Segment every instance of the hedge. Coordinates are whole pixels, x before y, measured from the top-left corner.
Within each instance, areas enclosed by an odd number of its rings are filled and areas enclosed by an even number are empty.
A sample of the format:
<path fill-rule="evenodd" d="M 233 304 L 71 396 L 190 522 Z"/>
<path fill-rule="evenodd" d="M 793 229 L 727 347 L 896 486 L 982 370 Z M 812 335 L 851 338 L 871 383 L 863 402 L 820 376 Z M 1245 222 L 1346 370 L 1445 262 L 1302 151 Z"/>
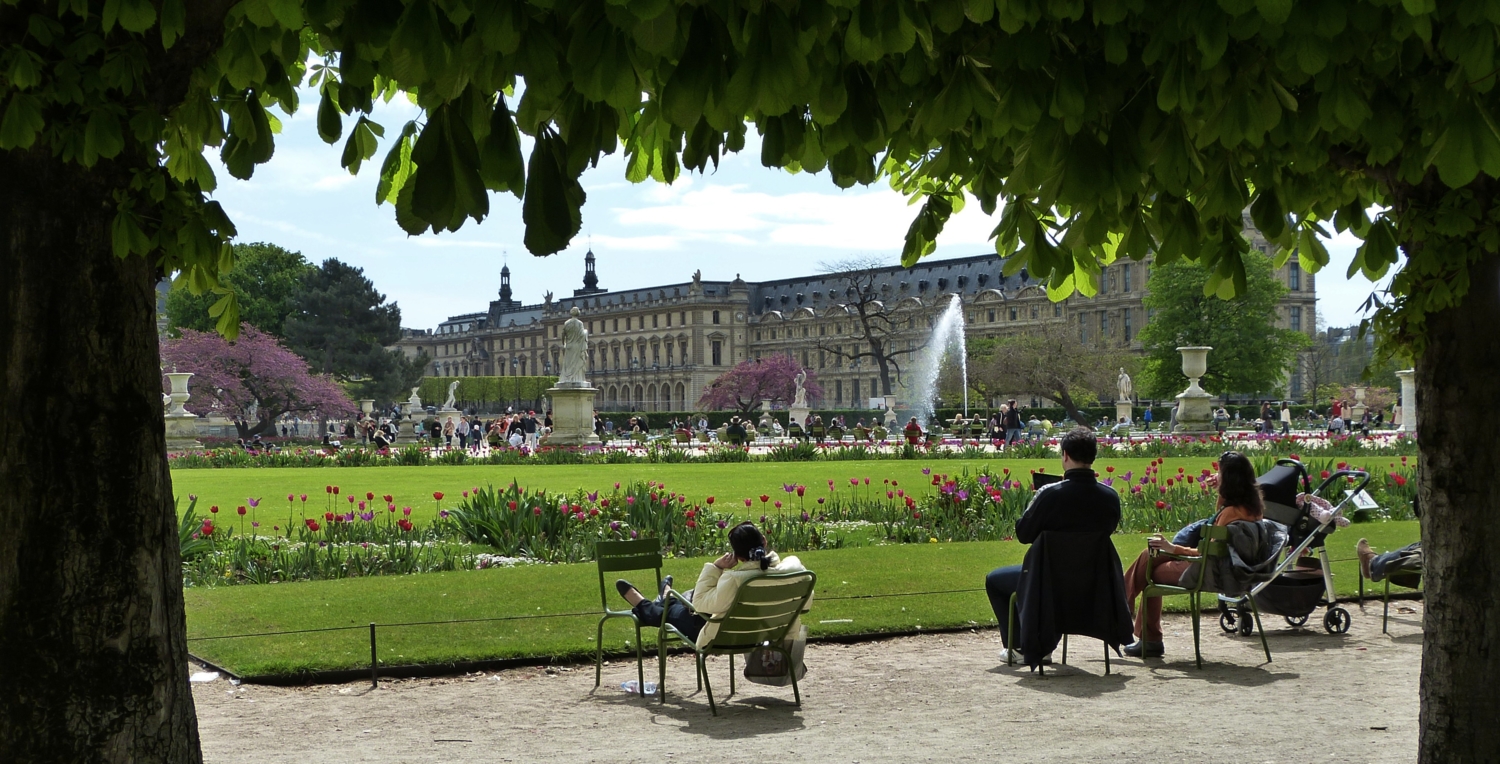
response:
<path fill-rule="evenodd" d="M 487 409 L 491 403 L 503 403 L 516 400 L 527 401 L 536 401 L 545 396 L 545 392 L 556 384 L 558 378 L 554 376 L 472 376 L 468 377 L 427 377 L 422 380 L 419 392 L 424 406 L 440 406 L 446 400 L 448 386 L 456 380 L 459 384 L 456 394 L 456 405 L 461 408 L 478 408 Z"/>

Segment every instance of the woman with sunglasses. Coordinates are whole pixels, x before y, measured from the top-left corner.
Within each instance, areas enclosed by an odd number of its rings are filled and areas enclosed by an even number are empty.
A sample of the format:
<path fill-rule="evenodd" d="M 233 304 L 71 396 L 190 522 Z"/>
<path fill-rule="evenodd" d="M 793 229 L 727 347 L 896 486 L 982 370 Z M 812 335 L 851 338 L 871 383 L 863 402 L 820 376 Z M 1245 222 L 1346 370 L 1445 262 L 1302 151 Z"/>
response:
<path fill-rule="evenodd" d="M 1218 528 L 1237 521 L 1261 521 L 1264 511 L 1264 505 L 1253 467 L 1248 458 L 1236 452 L 1223 453 L 1218 464 L 1218 473 L 1203 479 L 1207 485 L 1217 484 L 1218 497 L 1215 516 L 1210 520 L 1198 521 L 1181 530 L 1170 542 L 1158 534 L 1148 538 L 1147 547 L 1125 572 L 1126 600 L 1133 611 L 1148 581 L 1170 585 L 1183 585 L 1182 577 L 1194 563 L 1189 561 L 1153 556 L 1153 550 L 1182 556 L 1197 557 L 1202 526 L 1210 522 Z M 1134 612 L 1136 642 L 1123 650 L 1128 657 L 1161 657 L 1164 653 L 1161 628 L 1162 603 L 1160 597 L 1147 598 L 1145 612 Z"/>

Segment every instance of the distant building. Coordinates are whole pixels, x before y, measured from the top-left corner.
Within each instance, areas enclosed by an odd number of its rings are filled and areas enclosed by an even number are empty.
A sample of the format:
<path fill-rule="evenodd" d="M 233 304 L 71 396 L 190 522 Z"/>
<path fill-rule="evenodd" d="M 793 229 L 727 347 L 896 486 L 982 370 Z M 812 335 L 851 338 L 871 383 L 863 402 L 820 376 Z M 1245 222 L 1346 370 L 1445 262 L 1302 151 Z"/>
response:
<path fill-rule="evenodd" d="M 848 363 L 837 353 L 853 342 L 847 281 L 836 275 L 814 275 L 764 282 L 694 280 L 613 293 L 600 287 L 592 251 L 585 256 L 584 286 L 568 298 L 554 299 L 550 291 L 541 304 L 524 305 L 514 300 L 508 267 L 502 269 L 500 293 L 486 311 L 453 316 L 433 330 L 404 330 L 398 346 L 411 357 L 424 350 L 431 361 L 427 373 L 434 376 L 554 375 L 561 350 L 559 331 L 571 308 L 578 307 L 590 332 L 590 382 L 601 391 L 595 405 L 601 410 L 691 411 L 709 383 L 741 360 L 785 352 L 816 372 L 828 407 L 862 407 L 882 389 L 873 363 Z M 1085 345 L 1141 351 L 1137 335 L 1150 317 L 1142 302 L 1151 261 L 1119 263 L 1105 268 L 1098 296 L 1049 302 L 1043 283 L 1022 272 L 1003 276 L 1003 259 L 989 254 L 870 270 L 879 310 L 892 319 L 893 341 L 914 349 L 926 341 L 932 324 L 956 293 L 962 297 L 968 337 L 1002 337 L 1048 323 L 1074 326 Z M 1279 310 L 1278 325 L 1314 335 L 1314 276 L 1301 272 L 1294 258 L 1277 274 L 1290 289 Z M 1256 231 L 1249 230 L 1253 246 L 1268 252 L 1270 247 Z M 1294 396 L 1302 389 L 1300 369 L 1288 381 Z"/>

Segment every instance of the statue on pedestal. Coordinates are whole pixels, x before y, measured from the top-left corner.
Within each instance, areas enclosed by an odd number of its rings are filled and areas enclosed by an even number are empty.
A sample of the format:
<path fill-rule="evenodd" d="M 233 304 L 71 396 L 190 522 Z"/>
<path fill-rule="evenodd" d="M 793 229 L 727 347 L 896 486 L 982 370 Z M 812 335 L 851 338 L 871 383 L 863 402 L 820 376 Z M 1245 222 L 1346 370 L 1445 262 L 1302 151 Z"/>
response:
<path fill-rule="evenodd" d="M 559 386 L 587 387 L 586 373 L 587 365 L 588 332 L 579 317 L 581 312 L 576 306 L 570 310 L 570 317 L 562 326 L 562 350 L 559 367 L 560 367 Z"/>
<path fill-rule="evenodd" d="M 445 410 L 453 410 L 456 397 L 456 391 L 460 383 L 458 380 L 454 380 L 448 387 L 447 396 L 442 409 Z"/>
<path fill-rule="evenodd" d="M 1133 383 L 1130 377 L 1125 371 L 1122 366 L 1119 370 L 1119 375 L 1117 380 L 1118 396 L 1117 400 L 1128 402 L 1133 398 Z"/>
<path fill-rule="evenodd" d="M 408 413 L 419 411 L 422 409 L 422 403 L 419 395 L 420 385 L 415 387 L 411 388 L 411 395 L 407 402 L 408 408 Z"/>
<path fill-rule="evenodd" d="M 794 378 L 795 390 L 793 408 L 806 408 L 808 404 L 806 400 L 805 382 L 807 378 L 806 370 L 799 370 Z"/>

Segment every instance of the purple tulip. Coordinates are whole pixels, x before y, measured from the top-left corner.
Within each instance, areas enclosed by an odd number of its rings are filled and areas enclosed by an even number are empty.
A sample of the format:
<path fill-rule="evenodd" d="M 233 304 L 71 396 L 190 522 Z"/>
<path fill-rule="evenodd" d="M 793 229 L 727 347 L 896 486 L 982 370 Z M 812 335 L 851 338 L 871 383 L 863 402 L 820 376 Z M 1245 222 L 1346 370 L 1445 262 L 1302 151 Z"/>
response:
<path fill-rule="evenodd" d="M 609 526 L 611 531 L 617 531 L 620 529 L 621 525 L 619 521 L 612 521 Z"/>
<path fill-rule="evenodd" d="M 189 494 L 189 497 L 190 501 L 195 501 L 198 499 L 197 498 L 196 494 Z"/>
<path fill-rule="evenodd" d="M 256 498 L 247 498 L 247 503 L 250 507 L 254 508 L 258 506 L 260 499 Z"/>
<path fill-rule="evenodd" d="M 929 468 L 923 468 L 922 470 L 922 474 L 926 475 L 930 475 L 931 473 L 931 469 Z"/>
<path fill-rule="evenodd" d="M 959 500 L 963 501 L 967 501 L 969 497 L 968 491 L 964 490 L 959 490 L 957 493 Z"/>
<path fill-rule="evenodd" d="M 587 499 L 591 502 L 596 502 L 598 497 L 598 492 L 594 491 L 587 494 Z"/>

